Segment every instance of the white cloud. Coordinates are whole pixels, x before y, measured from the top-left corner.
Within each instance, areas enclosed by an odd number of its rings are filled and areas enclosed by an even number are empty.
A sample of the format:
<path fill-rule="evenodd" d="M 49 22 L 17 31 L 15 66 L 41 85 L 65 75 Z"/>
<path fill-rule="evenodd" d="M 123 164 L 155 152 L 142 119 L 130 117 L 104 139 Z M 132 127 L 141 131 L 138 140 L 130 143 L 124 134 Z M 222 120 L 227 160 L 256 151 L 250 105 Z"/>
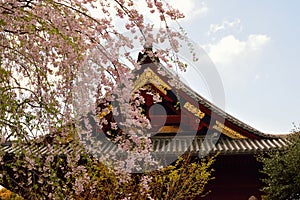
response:
<path fill-rule="evenodd" d="M 203 45 L 204 48 L 208 53 L 210 57 L 216 65 L 217 64 L 230 64 L 235 60 L 244 56 L 246 56 L 250 53 L 252 53 L 260 50 L 270 41 L 270 37 L 266 35 L 260 34 L 253 34 L 248 36 L 247 40 L 243 41 L 238 39 L 233 35 L 227 35 L 217 42 L 213 44 Z"/>
<path fill-rule="evenodd" d="M 225 20 L 220 24 L 211 24 L 209 29 L 208 34 L 209 35 L 216 33 L 220 31 L 229 30 L 227 29 L 232 29 L 236 30 L 240 32 L 242 29 L 241 22 L 242 21 L 238 18 L 235 19 L 231 21 L 227 20 Z"/>

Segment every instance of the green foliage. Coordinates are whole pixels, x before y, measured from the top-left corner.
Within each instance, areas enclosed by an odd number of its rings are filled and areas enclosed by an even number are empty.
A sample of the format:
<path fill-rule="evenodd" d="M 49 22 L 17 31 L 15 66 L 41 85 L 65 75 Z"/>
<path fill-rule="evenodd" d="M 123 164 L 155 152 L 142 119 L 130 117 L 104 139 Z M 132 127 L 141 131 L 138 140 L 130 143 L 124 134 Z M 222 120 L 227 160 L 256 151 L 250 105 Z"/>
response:
<path fill-rule="evenodd" d="M 213 170 L 211 167 L 214 161 L 214 157 L 198 160 L 191 162 L 190 157 L 186 156 L 178 159 L 174 165 L 170 165 L 158 171 L 151 173 L 153 178 L 150 185 L 152 189 L 151 192 L 151 196 L 155 199 L 193 199 L 196 197 L 204 196 L 205 191 L 205 187 L 208 181 L 212 179 L 211 174 Z"/>
<path fill-rule="evenodd" d="M 201 196 L 205 196 L 205 187 L 208 181 L 212 179 L 211 174 L 213 170 L 211 167 L 214 161 L 215 157 L 208 158 L 200 160 L 193 160 L 188 156 L 181 157 L 172 165 L 167 166 L 159 170 L 142 174 L 132 174 L 131 180 L 122 184 L 123 185 L 118 184 L 118 177 L 106 166 L 101 163 L 97 165 L 90 166 L 91 173 L 93 173 L 94 181 L 98 183 L 96 192 L 91 193 L 91 191 L 87 189 L 84 193 L 77 197 L 79 199 L 85 198 L 94 199 L 122 199 L 130 196 L 131 199 L 148 199 L 149 194 L 154 199 L 193 199 Z M 143 185 L 141 180 L 143 176 L 149 176 L 151 180 L 149 183 L 149 188 L 148 193 L 140 193 Z"/>
<path fill-rule="evenodd" d="M 17 190 L 15 181 L 5 183 L 25 198 L 35 199 L 54 198 L 61 199 L 67 197 L 71 199 L 122 199 L 126 198 L 137 199 L 146 199 L 150 196 L 155 199 L 191 199 L 198 198 L 205 195 L 205 187 L 208 181 L 212 179 L 211 174 L 213 170 L 211 167 L 216 157 L 212 157 L 200 160 L 198 158 L 193 160 L 187 156 L 180 157 L 174 164 L 165 167 L 159 170 L 149 172 L 141 174 L 131 174 L 129 180 L 120 184 L 120 175 L 115 173 L 115 170 L 93 158 L 87 155 L 81 155 L 76 166 L 72 160 L 73 166 L 70 166 L 67 161 L 67 157 L 61 156 L 54 156 L 53 161 L 49 163 L 43 159 L 35 158 L 33 169 L 35 177 L 29 178 L 27 169 L 21 168 L 29 161 L 18 158 L 18 162 L 14 162 L 9 164 L 5 164 L 7 169 L 12 169 L 7 171 L 12 173 L 13 169 L 19 169 L 15 174 L 4 174 L 5 177 L 18 175 L 16 179 L 19 184 Z M 78 187 L 73 187 L 79 179 L 83 181 L 79 183 L 83 188 L 82 191 L 78 193 Z M 146 190 L 142 179 L 147 176 L 149 181 Z M 77 152 L 72 155 L 68 155 L 68 159 L 75 159 Z M 25 180 L 31 180 L 32 184 L 30 184 Z M 25 191 L 21 188 L 27 188 Z M 47 174 L 44 171 L 46 170 Z"/>
<path fill-rule="evenodd" d="M 275 151 L 268 154 L 269 155 L 259 157 L 259 159 L 263 164 L 263 168 L 262 173 L 267 176 L 263 179 L 264 186 L 262 190 L 265 194 L 263 197 L 265 199 L 275 199 L 279 200 L 294 199 L 298 199 L 300 194 L 300 140 L 299 133 L 294 133 L 290 138 L 293 144 L 283 151 Z"/>

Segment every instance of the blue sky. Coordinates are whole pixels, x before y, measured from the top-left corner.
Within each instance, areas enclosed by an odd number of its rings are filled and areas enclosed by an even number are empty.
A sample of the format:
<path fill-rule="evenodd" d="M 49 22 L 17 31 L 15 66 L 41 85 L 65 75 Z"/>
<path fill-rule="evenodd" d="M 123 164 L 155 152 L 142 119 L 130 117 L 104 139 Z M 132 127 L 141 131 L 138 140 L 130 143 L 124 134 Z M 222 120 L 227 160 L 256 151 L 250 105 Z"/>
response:
<path fill-rule="evenodd" d="M 214 63 L 222 79 L 226 98 L 225 110 L 232 115 L 263 132 L 268 133 L 288 133 L 293 127 L 292 123 L 300 124 L 300 108 L 299 104 L 300 94 L 298 86 L 300 86 L 299 50 L 300 22 L 299 18 L 300 8 L 300 1 L 272 1 L 268 0 L 260 1 L 239 1 L 229 0 L 225 1 L 217 0 L 202 1 L 190 0 L 172 0 L 170 3 L 179 8 L 186 14 L 187 18 L 180 22 L 192 40 L 203 47 Z M 194 87 L 197 87 L 197 80 L 193 80 Z"/>

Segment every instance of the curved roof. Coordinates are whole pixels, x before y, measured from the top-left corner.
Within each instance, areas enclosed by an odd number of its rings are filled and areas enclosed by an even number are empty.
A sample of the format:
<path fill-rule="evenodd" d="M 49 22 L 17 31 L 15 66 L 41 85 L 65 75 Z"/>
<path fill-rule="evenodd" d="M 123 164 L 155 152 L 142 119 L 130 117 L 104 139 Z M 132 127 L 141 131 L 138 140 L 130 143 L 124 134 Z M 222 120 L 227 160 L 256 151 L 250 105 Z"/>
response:
<path fill-rule="evenodd" d="M 199 103 L 199 105 L 193 105 L 196 107 L 202 106 L 206 108 L 224 120 L 226 129 L 228 124 L 230 124 L 230 129 L 238 134 L 245 135 L 246 132 L 247 137 L 252 134 L 253 138 L 276 138 L 279 136 L 264 133 L 258 130 L 243 122 L 216 106 L 196 92 L 191 88 L 183 82 L 181 81 L 179 90 L 180 90 L 195 101 Z M 154 57 L 150 57 L 147 52 L 143 53 L 140 53 L 138 57 L 138 61 L 142 65 L 149 64 L 136 71 L 140 75 L 148 68 L 153 69 L 151 70 L 156 72 L 163 71 L 163 73 L 156 73 L 156 76 L 165 81 L 167 85 L 169 79 L 170 80 L 178 79 L 178 75 L 173 72 L 162 65 L 157 57 L 153 53 Z M 136 81 L 138 81 L 140 77 L 139 75 Z M 160 74 L 164 74 L 163 76 Z"/>

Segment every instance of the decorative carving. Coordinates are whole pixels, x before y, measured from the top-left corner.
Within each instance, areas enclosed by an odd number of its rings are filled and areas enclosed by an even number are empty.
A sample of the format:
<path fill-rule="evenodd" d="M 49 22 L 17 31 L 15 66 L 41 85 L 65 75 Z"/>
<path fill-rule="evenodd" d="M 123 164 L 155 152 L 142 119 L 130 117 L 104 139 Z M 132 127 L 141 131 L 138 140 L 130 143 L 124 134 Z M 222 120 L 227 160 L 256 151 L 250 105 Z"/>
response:
<path fill-rule="evenodd" d="M 217 120 L 216 119 L 216 124 L 212 127 L 216 130 L 230 137 L 230 138 L 237 139 L 243 139 L 248 138 L 244 136 L 237 132 L 226 126 L 222 123 Z"/>
<path fill-rule="evenodd" d="M 160 128 L 158 132 L 159 133 L 178 133 L 179 130 L 179 126 L 164 126 Z"/>
<path fill-rule="evenodd" d="M 184 105 L 184 109 L 185 107 L 189 112 L 193 113 L 193 114 L 201 119 L 205 116 L 205 113 L 200 110 L 200 109 L 188 102 L 187 101 Z"/>
<path fill-rule="evenodd" d="M 134 83 L 134 91 L 135 91 L 142 87 L 148 83 L 150 83 L 154 85 L 156 87 L 163 93 L 166 95 L 167 94 L 167 90 L 171 90 L 171 87 L 166 83 L 155 73 L 150 68 L 146 68 L 145 70 L 138 78 Z"/>

